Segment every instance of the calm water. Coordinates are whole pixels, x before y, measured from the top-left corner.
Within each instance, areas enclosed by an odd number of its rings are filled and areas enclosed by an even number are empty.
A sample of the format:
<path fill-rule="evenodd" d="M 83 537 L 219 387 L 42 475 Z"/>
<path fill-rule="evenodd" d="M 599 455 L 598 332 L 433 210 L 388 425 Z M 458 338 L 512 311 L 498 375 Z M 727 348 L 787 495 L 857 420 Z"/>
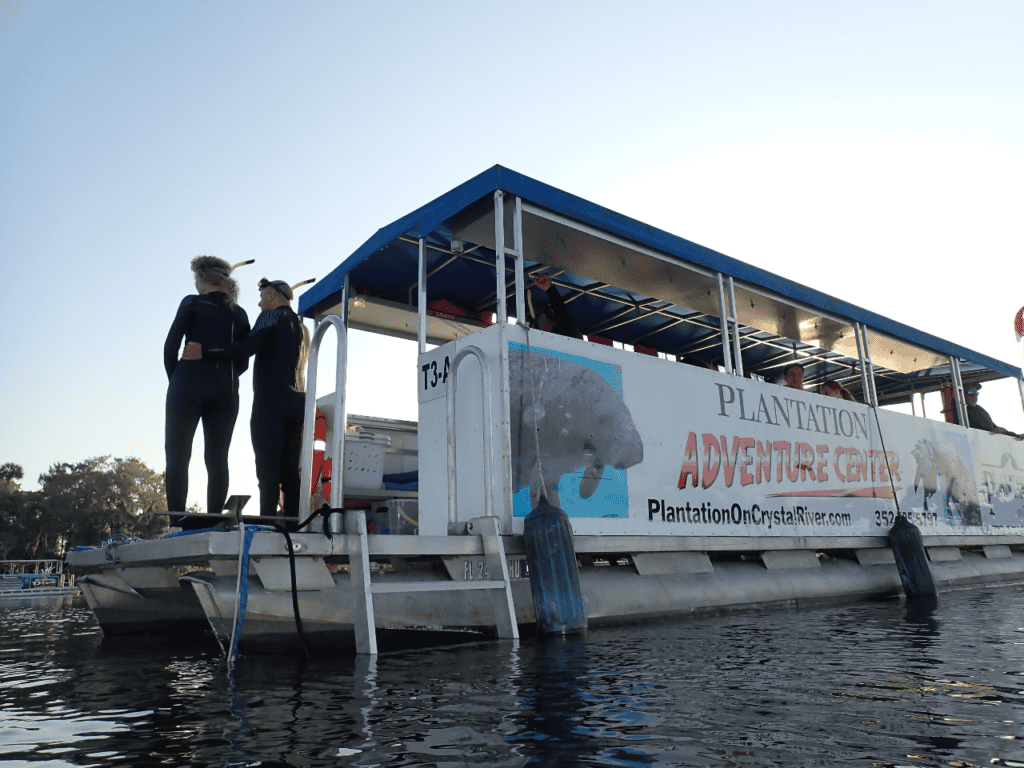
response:
<path fill-rule="evenodd" d="M 1024 586 L 944 593 L 933 612 L 912 613 L 900 602 L 742 613 L 613 629 L 593 629 L 583 640 L 484 643 L 381 656 L 376 660 L 244 656 L 232 681 L 216 645 L 191 648 L 153 641 L 104 641 L 81 600 L 0 605 L 0 763 L 39 766 L 155 765 L 178 766 L 521 766 L 526 764 L 609 766 L 1024 766 Z"/>

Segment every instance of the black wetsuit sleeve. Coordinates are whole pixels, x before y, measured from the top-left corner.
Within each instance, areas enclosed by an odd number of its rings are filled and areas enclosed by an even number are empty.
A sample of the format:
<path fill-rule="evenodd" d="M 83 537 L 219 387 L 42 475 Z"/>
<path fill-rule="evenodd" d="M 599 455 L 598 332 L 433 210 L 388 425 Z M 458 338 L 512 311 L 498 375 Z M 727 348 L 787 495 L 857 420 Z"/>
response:
<path fill-rule="evenodd" d="M 178 355 L 181 347 L 181 343 L 187 330 L 191 312 L 190 302 L 186 299 L 181 302 L 165 341 L 164 350 L 164 364 L 168 379 L 170 379 L 178 362 Z"/>
<path fill-rule="evenodd" d="M 204 360 L 219 361 L 233 360 L 248 367 L 248 358 L 255 354 L 263 342 L 274 330 L 274 325 L 267 325 L 255 331 L 247 331 L 248 335 L 239 341 L 232 343 L 220 348 L 203 349 L 202 356 Z"/>
<path fill-rule="evenodd" d="M 241 308 L 236 306 L 234 313 L 235 317 L 233 340 L 234 343 L 244 342 L 248 339 L 251 329 L 246 312 Z M 245 373 L 249 366 L 249 354 L 242 356 L 236 356 L 235 361 L 238 368 L 237 374 Z"/>
<path fill-rule="evenodd" d="M 555 317 L 556 327 L 554 331 L 563 335 L 582 339 L 583 335 L 571 316 L 562 297 L 553 285 L 545 292 L 549 298 L 551 307 Z"/>

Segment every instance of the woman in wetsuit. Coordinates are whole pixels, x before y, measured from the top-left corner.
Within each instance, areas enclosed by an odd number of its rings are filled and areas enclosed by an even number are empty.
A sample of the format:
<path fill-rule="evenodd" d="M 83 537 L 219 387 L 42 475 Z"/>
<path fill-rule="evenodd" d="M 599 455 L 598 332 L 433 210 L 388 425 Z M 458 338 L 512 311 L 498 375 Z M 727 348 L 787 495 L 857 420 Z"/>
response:
<path fill-rule="evenodd" d="M 198 294 L 186 296 L 180 304 L 164 345 L 164 361 L 169 380 L 166 402 L 165 435 L 166 472 L 166 494 L 169 511 L 185 511 L 188 491 L 188 473 L 193 440 L 198 423 L 202 419 L 205 444 L 205 462 L 208 476 L 207 513 L 216 515 L 222 511 L 227 497 L 229 480 L 228 451 L 238 411 L 238 376 L 248 368 L 248 360 L 213 361 L 198 359 L 177 359 L 183 341 L 212 347 L 246 339 L 250 329 L 247 313 L 237 305 L 238 286 L 230 276 L 232 268 L 225 260 L 212 256 L 198 256 L 191 263 Z"/>
<path fill-rule="evenodd" d="M 275 516 L 282 493 L 284 498 L 283 510 L 286 518 L 298 517 L 301 486 L 299 467 L 305 406 L 305 385 L 304 374 L 310 343 L 310 334 L 290 305 L 294 288 L 312 281 L 290 286 L 284 281 L 270 281 L 265 278 L 259 282 L 261 312 L 249 337 L 240 344 L 203 346 L 200 351 L 203 360 L 236 360 L 247 363 L 250 356 L 254 356 L 253 377 L 254 390 L 251 431 L 260 495 L 260 516 Z"/>

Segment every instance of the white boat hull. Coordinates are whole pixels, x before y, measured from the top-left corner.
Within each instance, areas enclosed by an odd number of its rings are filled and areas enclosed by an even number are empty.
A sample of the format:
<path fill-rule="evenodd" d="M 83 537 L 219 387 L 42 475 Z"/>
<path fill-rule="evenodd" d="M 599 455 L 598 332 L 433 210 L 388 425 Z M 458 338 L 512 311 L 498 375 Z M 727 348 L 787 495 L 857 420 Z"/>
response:
<path fill-rule="evenodd" d="M 848 550 L 822 551 L 791 549 L 722 557 L 649 558 L 643 553 L 604 558 L 581 551 L 580 584 L 590 625 L 650 620 L 713 611 L 802 605 L 899 596 L 902 582 L 887 548 L 861 549 L 858 560 Z M 137 566 L 110 568 L 79 579 L 84 593 L 106 634 L 158 632 L 199 635 L 210 627 L 223 644 L 231 640 L 239 599 L 237 584 L 237 534 L 201 534 L 167 547 L 166 542 L 136 542 L 120 547 L 121 559 L 139 560 Z M 429 570 L 377 569 L 369 579 L 374 589 L 401 584 L 409 591 L 382 592 L 373 596 L 374 625 L 384 644 L 404 633 L 442 633 L 495 634 L 494 591 L 460 591 L 458 578 L 479 575 L 482 553 L 472 549 L 473 537 L 451 537 L 447 553 L 432 560 L 417 554 L 416 562 L 433 564 Z M 353 649 L 359 620 L 358 584 L 345 567 L 329 574 L 317 546 L 343 550 L 349 537 L 338 535 L 330 542 L 320 535 L 297 534 L 292 537 L 307 554 L 296 558 L 300 586 L 296 593 L 304 636 L 309 646 Z M 274 536 L 254 544 L 239 643 L 242 650 L 268 650 L 297 643 L 298 637 L 286 555 L 269 553 Z M 981 551 L 944 545 L 933 547 L 932 573 L 939 590 L 1024 580 L 1024 554 L 996 544 Z M 522 632 L 534 632 L 535 616 L 529 581 L 514 570 L 510 583 L 516 623 Z M 369 551 L 414 551 L 417 537 L 369 536 Z M 162 549 L 167 560 L 213 555 L 219 564 L 216 569 L 155 561 L 155 550 Z M 513 565 L 520 560 L 511 536 L 507 558 Z M 690 572 L 655 572 L 673 566 L 690 564 Z M 416 585 L 431 585 L 431 591 L 417 591 Z M 461 544 L 467 554 L 451 554 Z M 404 562 L 396 553 L 390 561 Z"/>

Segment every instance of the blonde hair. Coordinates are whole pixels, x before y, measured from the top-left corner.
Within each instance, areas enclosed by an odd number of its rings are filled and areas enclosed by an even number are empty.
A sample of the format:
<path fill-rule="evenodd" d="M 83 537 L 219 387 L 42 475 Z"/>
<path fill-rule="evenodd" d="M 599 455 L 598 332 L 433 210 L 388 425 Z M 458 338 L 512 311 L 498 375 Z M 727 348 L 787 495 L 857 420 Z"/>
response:
<path fill-rule="evenodd" d="M 201 255 L 192 260 L 191 267 L 197 282 L 202 281 L 216 287 L 226 295 L 229 303 L 233 305 L 237 302 L 238 294 L 238 284 L 231 276 L 232 267 L 227 261 L 211 255 Z"/>

